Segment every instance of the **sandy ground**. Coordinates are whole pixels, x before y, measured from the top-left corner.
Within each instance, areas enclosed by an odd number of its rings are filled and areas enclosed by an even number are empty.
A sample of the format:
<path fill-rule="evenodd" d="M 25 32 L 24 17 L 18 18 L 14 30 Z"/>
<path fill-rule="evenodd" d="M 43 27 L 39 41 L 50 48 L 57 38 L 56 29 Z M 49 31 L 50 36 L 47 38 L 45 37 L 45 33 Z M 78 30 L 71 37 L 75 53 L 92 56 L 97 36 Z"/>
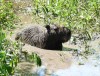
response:
<path fill-rule="evenodd" d="M 36 53 L 41 57 L 43 65 L 47 66 L 48 69 L 54 70 L 58 69 L 65 68 L 69 67 L 71 64 L 71 56 L 68 52 L 64 51 L 58 51 L 50 50 L 46 50 L 34 47 L 29 45 L 25 45 L 23 48 L 23 50 L 28 50 L 26 51 L 30 53 L 35 52 Z"/>

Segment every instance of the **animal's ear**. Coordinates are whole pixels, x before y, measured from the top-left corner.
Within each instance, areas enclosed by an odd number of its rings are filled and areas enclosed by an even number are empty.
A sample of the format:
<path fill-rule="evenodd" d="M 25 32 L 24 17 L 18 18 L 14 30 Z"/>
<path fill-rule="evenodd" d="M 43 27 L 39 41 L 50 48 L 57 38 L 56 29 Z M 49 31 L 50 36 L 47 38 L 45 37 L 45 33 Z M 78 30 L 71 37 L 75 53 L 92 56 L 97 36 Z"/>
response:
<path fill-rule="evenodd" d="M 50 30 L 50 25 L 47 25 L 45 26 L 47 30 Z"/>
<path fill-rule="evenodd" d="M 51 29 L 50 25 L 46 25 L 45 28 L 46 28 L 48 33 L 50 33 L 50 27 Z"/>

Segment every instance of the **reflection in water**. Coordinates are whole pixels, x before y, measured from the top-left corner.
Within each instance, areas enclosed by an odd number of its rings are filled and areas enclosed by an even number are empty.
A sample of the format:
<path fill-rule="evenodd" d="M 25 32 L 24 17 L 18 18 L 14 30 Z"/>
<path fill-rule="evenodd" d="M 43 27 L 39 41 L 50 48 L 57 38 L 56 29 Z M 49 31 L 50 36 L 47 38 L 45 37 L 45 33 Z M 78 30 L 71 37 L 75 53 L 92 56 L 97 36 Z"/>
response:
<path fill-rule="evenodd" d="M 41 66 L 37 71 L 37 75 L 40 76 L 45 76 L 46 72 L 46 67 L 45 66 Z"/>
<path fill-rule="evenodd" d="M 79 65 L 81 66 L 77 65 L 74 65 L 72 66 L 68 69 L 63 70 L 59 70 L 52 74 L 54 75 L 51 76 L 100 76 L 100 67 L 95 67 L 91 65 L 87 65 L 89 64 L 85 65 Z"/>

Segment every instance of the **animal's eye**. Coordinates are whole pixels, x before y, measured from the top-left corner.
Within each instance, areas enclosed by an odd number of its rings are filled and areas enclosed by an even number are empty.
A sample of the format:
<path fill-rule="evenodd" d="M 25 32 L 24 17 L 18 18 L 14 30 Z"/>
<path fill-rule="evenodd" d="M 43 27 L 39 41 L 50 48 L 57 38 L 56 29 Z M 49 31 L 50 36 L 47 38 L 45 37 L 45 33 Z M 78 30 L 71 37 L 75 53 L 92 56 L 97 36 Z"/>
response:
<path fill-rule="evenodd" d="M 63 27 L 63 30 L 66 30 L 66 27 Z"/>
<path fill-rule="evenodd" d="M 59 29 L 60 28 L 57 28 L 53 29 L 57 32 Z"/>

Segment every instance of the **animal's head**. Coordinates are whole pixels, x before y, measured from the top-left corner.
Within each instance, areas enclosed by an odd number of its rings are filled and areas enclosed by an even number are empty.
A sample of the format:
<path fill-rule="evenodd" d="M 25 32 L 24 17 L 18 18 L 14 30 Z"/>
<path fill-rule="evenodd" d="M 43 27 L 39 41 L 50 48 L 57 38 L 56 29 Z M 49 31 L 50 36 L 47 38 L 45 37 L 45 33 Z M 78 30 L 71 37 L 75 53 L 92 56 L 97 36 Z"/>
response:
<path fill-rule="evenodd" d="M 50 26 L 48 25 L 46 26 L 48 33 L 55 35 L 56 37 L 57 35 L 57 40 L 59 40 L 60 42 L 64 42 L 63 43 L 68 41 L 71 37 L 71 30 L 66 27 L 61 27 L 54 25 Z"/>
<path fill-rule="evenodd" d="M 55 25 L 46 25 L 47 32 L 50 34 L 56 34 L 58 29 L 59 28 Z"/>
<path fill-rule="evenodd" d="M 70 41 L 71 35 L 71 30 L 66 27 L 59 27 L 59 36 L 61 40 L 62 43 L 63 41 L 63 43 L 68 41 L 69 39 Z"/>

